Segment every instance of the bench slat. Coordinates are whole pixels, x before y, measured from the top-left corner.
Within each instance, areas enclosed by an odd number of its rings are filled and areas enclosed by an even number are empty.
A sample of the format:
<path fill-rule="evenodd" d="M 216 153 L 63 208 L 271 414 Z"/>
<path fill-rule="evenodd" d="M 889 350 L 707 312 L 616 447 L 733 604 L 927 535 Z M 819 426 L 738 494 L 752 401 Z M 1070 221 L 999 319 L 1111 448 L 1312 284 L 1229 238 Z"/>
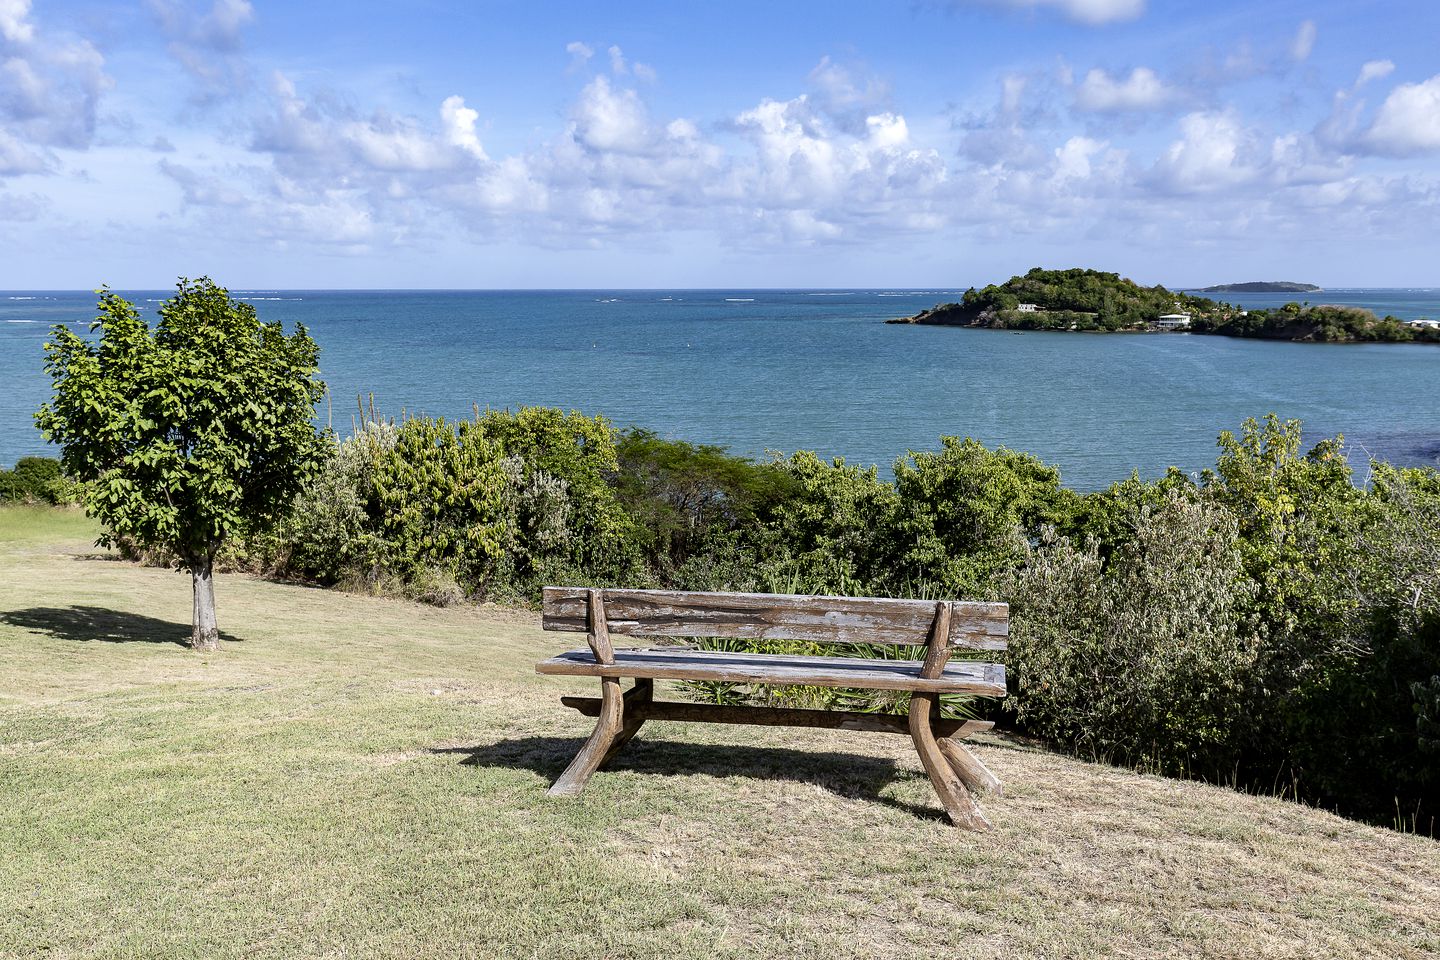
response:
<path fill-rule="evenodd" d="M 824 643 L 868 643 L 925 645 L 935 616 L 936 604 L 932 601 L 881 598 L 607 589 L 602 592 L 610 634 L 643 637 L 699 637 L 791 640 Z M 952 601 L 950 646 L 984 650 L 1005 650 L 1008 634 L 1008 606 L 1003 603 Z M 542 622 L 545 630 L 588 633 L 587 588 L 545 587 Z"/>
<path fill-rule="evenodd" d="M 635 650 L 616 649 L 613 664 L 598 663 L 589 649 L 573 650 L 537 663 L 536 670 L 542 674 L 611 677 L 625 677 L 743 683 L 789 684 L 966 694 L 1004 698 L 1007 692 L 1004 666 L 996 663 L 956 661 L 947 665 L 940 677 L 924 678 L 919 675 L 922 664 L 917 661 L 698 651 L 686 647 Z"/>
<path fill-rule="evenodd" d="M 909 736 L 908 715 L 831 710 L 721 704 L 683 701 L 645 701 L 626 707 L 626 716 L 649 720 L 806 727 L 891 733 Z M 964 738 L 993 728 L 994 722 L 936 717 L 931 721 L 937 738 Z M 595 697 L 561 696 L 561 703 L 589 717 L 599 717 L 602 699 Z"/>

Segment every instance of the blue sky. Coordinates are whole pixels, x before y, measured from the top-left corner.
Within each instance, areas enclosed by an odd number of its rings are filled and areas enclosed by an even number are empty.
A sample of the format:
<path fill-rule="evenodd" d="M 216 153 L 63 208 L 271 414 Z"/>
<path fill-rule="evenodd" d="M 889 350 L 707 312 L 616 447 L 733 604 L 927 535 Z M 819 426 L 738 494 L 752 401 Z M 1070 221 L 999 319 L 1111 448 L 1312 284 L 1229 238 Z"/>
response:
<path fill-rule="evenodd" d="M 961 0 L 800 3 L 268 3 L 263 0 L 144 0 L 135 4 L 0 0 L 0 288 L 166 287 L 176 275 L 210 274 L 233 287 L 949 286 L 998 280 L 1032 266 L 1093 266 L 1172 286 L 1249 279 L 1296 279 L 1331 285 L 1440 285 L 1440 6 L 1434 0 L 1180 3 L 1163 0 Z"/>

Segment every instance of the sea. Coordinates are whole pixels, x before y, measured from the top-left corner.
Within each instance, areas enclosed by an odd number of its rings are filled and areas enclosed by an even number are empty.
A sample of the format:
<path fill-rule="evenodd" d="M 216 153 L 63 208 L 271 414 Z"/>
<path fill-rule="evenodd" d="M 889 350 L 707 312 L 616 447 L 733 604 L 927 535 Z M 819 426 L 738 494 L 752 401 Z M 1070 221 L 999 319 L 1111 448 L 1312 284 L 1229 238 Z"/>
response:
<path fill-rule="evenodd" d="M 1060 468 L 1065 484 L 1083 490 L 1102 488 L 1135 472 L 1148 479 L 1173 466 L 1192 474 L 1215 463 L 1217 434 L 1270 413 L 1303 421 L 1306 443 L 1343 433 L 1361 474 L 1369 457 L 1410 465 L 1440 463 L 1440 346 L 1409 344 L 1296 344 L 1183 334 L 1098 335 L 887 325 L 882 321 L 959 298 L 957 289 L 431 291 L 235 290 L 268 321 L 305 325 L 321 346 L 322 375 L 330 388 L 318 418 L 342 435 L 351 431 L 362 403 L 386 415 L 471 416 L 474 409 L 545 405 L 604 415 L 619 426 L 640 425 L 669 438 L 715 444 L 755 459 L 802 450 L 877 468 L 884 477 L 905 452 L 937 449 L 942 435 L 966 436 L 1028 452 Z M 95 314 L 95 293 L 69 291 L 0 291 L 0 466 L 28 454 L 57 455 L 33 425 L 33 413 L 50 395 L 42 344 L 55 323 L 84 333 Z M 1330 290 L 1309 294 L 1225 294 L 1223 299 L 1246 308 L 1276 306 L 1292 300 L 1362 306 L 1405 319 L 1440 316 L 1440 288 Z M 169 291 L 119 291 L 152 318 Z"/>

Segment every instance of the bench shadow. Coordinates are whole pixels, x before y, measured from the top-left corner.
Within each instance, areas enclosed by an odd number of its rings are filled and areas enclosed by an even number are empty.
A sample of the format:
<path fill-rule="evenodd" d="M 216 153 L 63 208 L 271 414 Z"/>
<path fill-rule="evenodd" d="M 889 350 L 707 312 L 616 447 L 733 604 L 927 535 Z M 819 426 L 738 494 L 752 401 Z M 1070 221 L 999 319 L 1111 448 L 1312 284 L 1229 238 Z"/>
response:
<path fill-rule="evenodd" d="M 818 786 L 840 797 L 880 803 L 927 820 L 948 821 L 943 809 L 909 803 L 883 794 L 882 790 L 903 775 L 895 760 L 840 752 L 825 752 L 724 744 L 703 744 L 661 739 L 645 739 L 643 731 L 595 776 L 622 771 L 659 775 L 694 774 L 762 779 L 784 779 Z M 533 736 L 471 746 L 430 747 L 430 754 L 461 756 L 461 765 L 480 767 L 502 767 L 532 771 L 550 782 L 556 779 L 583 745 L 585 738 Z"/>
<path fill-rule="evenodd" d="M 73 605 L 66 607 L 36 607 L 0 613 L 0 623 L 45 634 L 60 639 L 80 642 L 133 643 L 169 643 L 189 647 L 192 624 L 169 621 L 145 615 L 95 606 Z M 240 638 L 221 631 L 220 639 L 229 642 L 242 642 Z"/>

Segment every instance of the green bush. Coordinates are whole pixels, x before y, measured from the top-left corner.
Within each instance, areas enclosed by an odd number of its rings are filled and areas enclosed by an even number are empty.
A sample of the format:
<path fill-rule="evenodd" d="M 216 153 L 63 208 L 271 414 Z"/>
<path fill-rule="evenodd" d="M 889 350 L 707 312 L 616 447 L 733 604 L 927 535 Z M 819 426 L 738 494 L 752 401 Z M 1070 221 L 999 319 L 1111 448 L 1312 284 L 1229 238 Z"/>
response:
<path fill-rule="evenodd" d="M 972 438 L 942 437 L 939 452 L 912 452 L 894 463 L 896 507 L 890 539 L 898 545 L 894 559 L 899 575 L 910 583 L 931 583 L 939 595 L 975 598 L 990 594 L 994 578 L 1021 562 L 1027 541 L 1035 537 L 1043 526 L 1070 528 L 1081 498 L 1060 485 L 1060 472 L 1032 456 L 1002 448 L 991 450 Z"/>
<path fill-rule="evenodd" d="M 1025 564 L 1011 574 L 1000 590 L 1012 602 L 1012 631 L 1009 659 L 1013 695 L 1008 703 L 1024 728 L 1090 756 L 1167 771 L 1219 776 L 1231 770 L 1241 753 L 1238 732 L 1243 726 L 1257 649 L 1242 616 L 1254 593 L 1243 577 L 1236 523 L 1215 505 L 1175 492 L 1157 506 L 1141 505 L 1133 517 L 1134 535 L 1105 561 L 1094 541 L 1080 548 L 1067 538 L 1050 535 L 1028 550 Z"/>
<path fill-rule="evenodd" d="M 7 502 L 63 505 L 79 503 L 81 493 L 79 484 L 64 476 L 60 462 L 53 458 L 30 456 L 19 458 L 12 470 L 0 470 L 0 502 Z"/>

